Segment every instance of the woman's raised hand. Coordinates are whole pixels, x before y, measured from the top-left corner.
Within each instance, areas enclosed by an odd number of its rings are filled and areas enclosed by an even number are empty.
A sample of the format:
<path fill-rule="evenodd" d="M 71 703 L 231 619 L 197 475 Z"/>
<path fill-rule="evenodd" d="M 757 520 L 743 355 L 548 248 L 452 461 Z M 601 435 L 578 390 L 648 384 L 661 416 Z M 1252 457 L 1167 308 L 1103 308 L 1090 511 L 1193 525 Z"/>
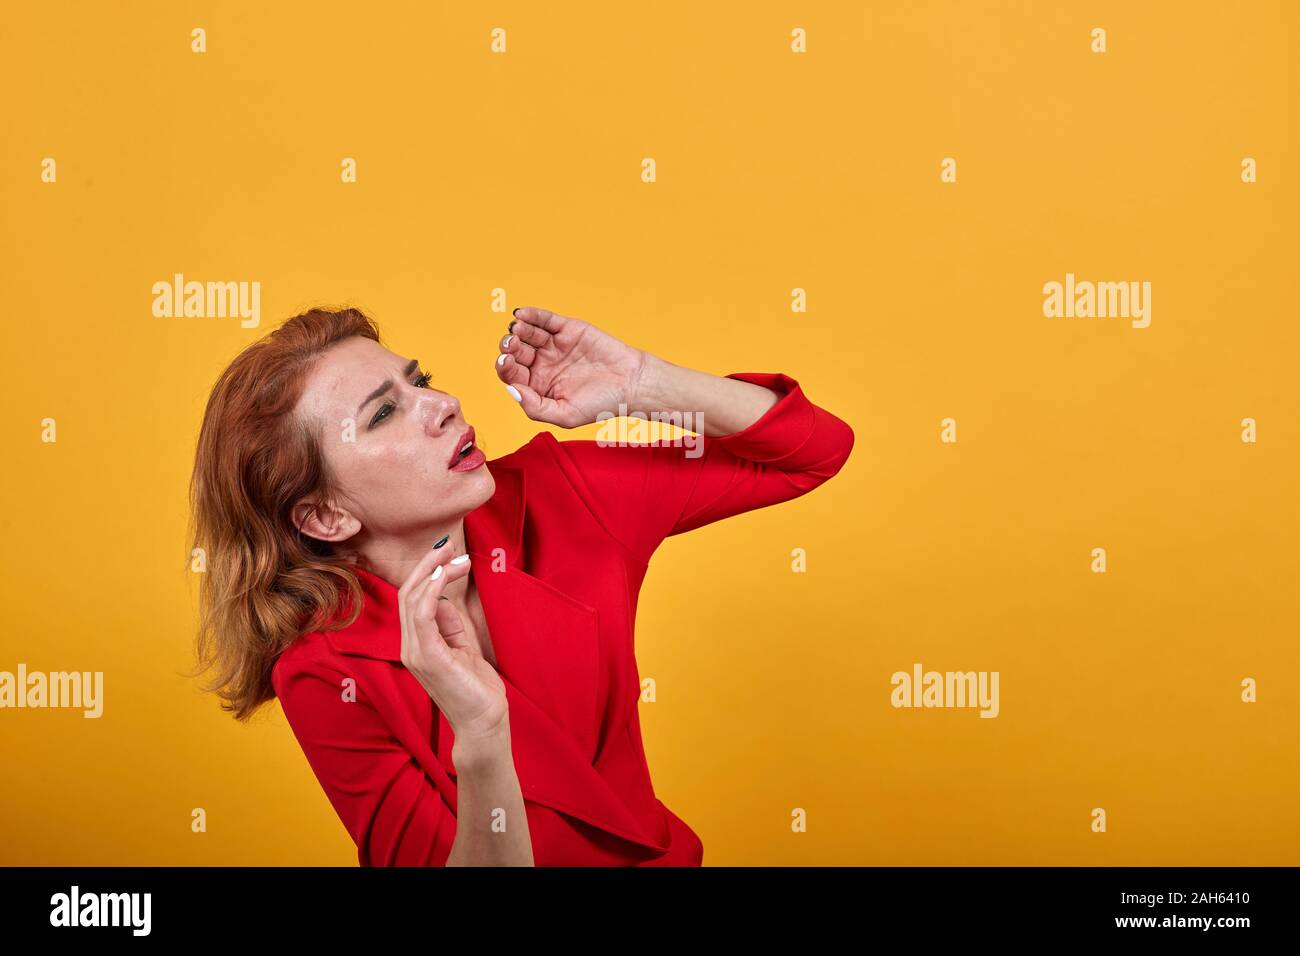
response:
<path fill-rule="evenodd" d="M 457 748 L 481 742 L 493 742 L 508 733 L 508 705 L 504 683 L 494 668 L 485 660 L 475 642 L 468 639 L 460 615 L 450 601 L 441 599 L 447 585 L 470 574 L 470 563 L 468 554 L 453 560 L 451 547 L 429 551 L 399 589 L 398 600 L 401 629 L 401 661 L 428 693 L 454 730 Z"/>
<path fill-rule="evenodd" d="M 570 428 L 594 422 L 602 411 L 618 417 L 620 403 L 632 402 L 648 359 L 646 353 L 627 344 L 587 322 L 534 307 L 515 308 L 511 331 L 500 339 L 496 373 L 505 384 L 517 392 L 521 406 L 530 419 Z"/>

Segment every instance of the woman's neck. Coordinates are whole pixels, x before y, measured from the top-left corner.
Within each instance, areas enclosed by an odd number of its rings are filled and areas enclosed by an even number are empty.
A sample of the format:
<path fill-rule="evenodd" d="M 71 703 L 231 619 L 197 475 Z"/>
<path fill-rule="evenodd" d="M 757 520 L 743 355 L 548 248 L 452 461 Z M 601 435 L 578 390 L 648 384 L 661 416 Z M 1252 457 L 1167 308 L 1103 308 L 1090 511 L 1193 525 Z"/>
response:
<path fill-rule="evenodd" d="M 445 536 L 447 540 L 438 551 L 448 553 L 449 559 L 466 553 L 463 517 L 451 523 L 401 538 L 376 539 L 361 545 L 358 562 L 362 567 L 399 588 L 403 585 L 414 569 L 429 553 L 435 543 Z M 468 578 L 462 578 L 447 585 L 444 595 L 454 603 L 463 606 L 467 592 Z"/>

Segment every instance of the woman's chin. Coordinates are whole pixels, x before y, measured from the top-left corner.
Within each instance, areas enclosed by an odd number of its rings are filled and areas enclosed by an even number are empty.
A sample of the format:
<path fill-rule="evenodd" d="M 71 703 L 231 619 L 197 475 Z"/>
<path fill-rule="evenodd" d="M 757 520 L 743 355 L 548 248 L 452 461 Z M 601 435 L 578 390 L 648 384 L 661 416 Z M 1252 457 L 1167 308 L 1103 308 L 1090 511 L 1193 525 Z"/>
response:
<path fill-rule="evenodd" d="M 481 467 L 473 471 L 455 474 L 457 492 L 464 492 L 473 500 L 470 510 L 489 501 L 495 492 L 496 486 L 495 479 L 487 467 Z M 471 493 L 467 491 L 467 486 L 475 490 Z"/>

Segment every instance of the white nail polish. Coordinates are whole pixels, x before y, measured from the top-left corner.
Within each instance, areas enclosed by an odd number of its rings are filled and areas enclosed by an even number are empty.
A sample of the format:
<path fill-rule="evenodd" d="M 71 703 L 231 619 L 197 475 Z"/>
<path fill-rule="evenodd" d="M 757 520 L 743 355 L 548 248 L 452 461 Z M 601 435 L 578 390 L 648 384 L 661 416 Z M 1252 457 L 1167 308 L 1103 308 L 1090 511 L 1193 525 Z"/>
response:
<path fill-rule="evenodd" d="M 503 365 L 508 355 L 504 353 L 499 356 L 496 362 L 497 366 Z"/>
<path fill-rule="evenodd" d="M 519 391 L 512 385 L 507 385 L 506 388 L 509 393 L 515 401 L 522 402 L 522 397 Z"/>
<path fill-rule="evenodd" d="M 458 565 L 466 563 L 470 561 L 470 557 L 466 554 L 462 554 L 452 559 L 449 563 L 454 565 Z"/>
<path fill-rule="evenodd" d="M 442 576 L 444 569 L 440 564 L 431 575 L 431 580 L 434 581 L 438 580 Z"/>
<path fill-rule="evenodd" d="M 503 338 L 501 345 L 502 348 L 508 348 L 514 336 L 511 334 Z"/>

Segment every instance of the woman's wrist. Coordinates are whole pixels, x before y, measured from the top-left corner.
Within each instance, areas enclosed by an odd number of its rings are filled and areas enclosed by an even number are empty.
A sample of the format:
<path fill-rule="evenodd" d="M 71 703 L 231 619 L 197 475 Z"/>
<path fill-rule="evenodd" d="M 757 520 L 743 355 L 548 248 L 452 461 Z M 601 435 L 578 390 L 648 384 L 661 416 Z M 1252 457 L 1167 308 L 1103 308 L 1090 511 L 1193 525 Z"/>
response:
<path fill-rule="evenodd" d="M 488 734 L 481 736 L 455 738 L 452 749 L 452 761 L 458 772 L 469 770 L 474 771 L 495 768 L 503 761 L 513 762 L 510 734 L 508 724 Z"/>
<path fill-rule="evenodd" d="M 640 412 L 665 411 L 671 403 L 670 399 L 680 384 L 679 374 L 684 369 L 645 351 L 642 364 L 635 382 L 629 384 L 629 390 L 625 400 L 628 408 Z"/>
<path fill-rule="evenodd" d="M 757 420 L 780 399 L 780 395 L 770 389 L 747 382 L 683 367 L 646 353 L 646 359 L 628 402 L 628 408 L 644 414 L 689 414 L 689 421 L 701 423 L 702 427 L 688 426 L 710 438 L 727 435 L 743 430 Z"/>

